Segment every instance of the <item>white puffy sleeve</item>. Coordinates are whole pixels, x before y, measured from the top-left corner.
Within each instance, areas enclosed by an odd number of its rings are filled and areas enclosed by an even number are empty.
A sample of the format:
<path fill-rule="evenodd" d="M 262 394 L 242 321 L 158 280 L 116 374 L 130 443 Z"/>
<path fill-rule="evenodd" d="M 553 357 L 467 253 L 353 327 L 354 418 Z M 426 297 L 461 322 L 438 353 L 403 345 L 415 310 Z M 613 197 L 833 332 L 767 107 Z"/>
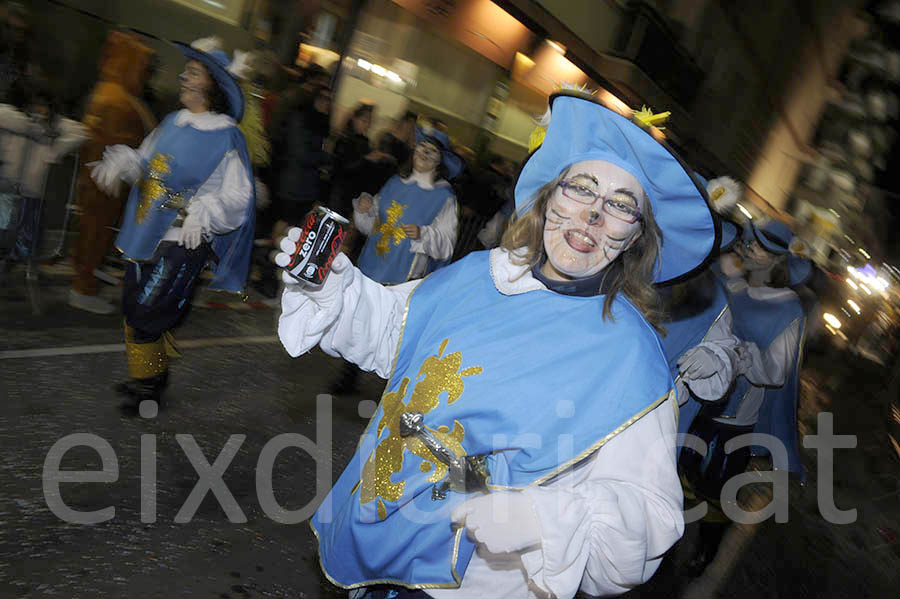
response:
<path fill-rule="evenodd" d="M 131 185 L 140 177 L 142 162 L 150 156 L 154 148 L 158 134 L 158 129 L 154 129 L 144 140 L 137 150 L 123 144 L 118 144 L 106 147 L 101 161 L 89 164 L 92 168 L 91 176 L 100 188 L 109 193 L 114 194 L 118 192 L 119 183 L 120 179 Z"/>
<path fill-rule="evenodd" d="M 757 386 L 770 386 L 777 387 L 783 385 L 795 362 L 803 333 L 804 317 L 799 317 L 773 341 L 765 351 L 761 351 L 754 342 L 744 342 L 737 348 L 738 362 L 738 374 L 743 374 L 749 382 Z"/>
<path fill-rule="evenodd" d="M 319 297 L 310 297 L 309 291 L 299 285 L 287 285 L 282 296 L 282 313 L 279 319 L 278 334 L 287 352 L 294 357 L 307 352 L 317 344 L 329 355 L 343 358 L 358 365 L 363 370 L 375 372 L 386 379 L 390 374 L 401 332 L 408 298 L 419 282 L 415 281 L 395 286 L 385 287 L 369 279 L 347 261 L 347 266 L 340 272 L 331 272 Z"/>
<path fill-rule="evenodd" d="M 579 590 L 593 596 L 619 595 L 645 582 L 655 573 L 665 552 L 681 537 L 684 527 L 682 508 L 682 488 L 676 471 L 675 448 L 676 423 L 673 402 L 670 398 L 611 440 L 591 457 L 586 465 L 567 474 L 549 485 L 527 489 L 539 522 L 541 542 L 539 547 L 522 554 L 522 561 L 530 581 L 556 597 L 572 597 Z"/>
<path fill-rule="evenodd" d="M 367 236 L 371 235 L 379 209 L 380 194 L 377 194 L 372 197 L 373 201 L 373 208 L 368 212 L 361 212 L 358 208 L 360 197 L 352 199 L 354 225 L 360 233 Z"/>
<path fill-rule="evenodd" d="M 416 240 L 410 240 L 410 252 L 426 255 L 431 258 L 439 261 L 446 260 L 452 257 L 457 235 L 458 224 L 457 207 L 455 196 L 451 193 L 445 202 L 441 210 L 430 225 L 420 226 L 420 238 Z"/>
<path fill-rule="evenodd" d="M 212 174 L 200 187 L 187 208 L 188 214 L 197 219 L 201 226 L 204 234 L 224 234 L 240 227 L 245 219 L 248 204 L 251 200 L 253 182 L 249 176 L 247 168 L 236 151 L 232 150 L 228 152 Z"/>

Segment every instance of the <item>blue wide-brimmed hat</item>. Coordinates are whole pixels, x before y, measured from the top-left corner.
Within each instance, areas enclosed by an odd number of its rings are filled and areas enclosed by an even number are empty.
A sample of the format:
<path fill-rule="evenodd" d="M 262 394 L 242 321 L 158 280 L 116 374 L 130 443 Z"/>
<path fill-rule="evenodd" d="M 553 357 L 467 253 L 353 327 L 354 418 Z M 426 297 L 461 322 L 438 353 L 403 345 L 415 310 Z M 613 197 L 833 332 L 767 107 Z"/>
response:
<path fill-rule="evenodd" d="M 227 99 L 228 107 L 227 114 L 237 122 L 242 120 L 244 112 L 244 99 L 239 82 L 228 70 L 231 62 L 225 52 L 218 49 L 206 52 L 200 50 L 182 42 L 173 42 L 188 60 L 195 60 L 202 63 L 208 70 L 213 79 L 222 90 Z"/>
<path fill-rule="evenodd" d="M 649 198 L 654 217 L 663 235 L 654 281 L 658 283 L 667 282 L 684 277 L 703 265 L 717 244 L 718 231 L 708 204 L 705 187 L 675 153 L 635 123 L 604 107 L 592 98 L 561 91 L 550 96 L 551 116 L 542 145 L 531 155 L 522 170 L 515 189 L 517 212 L 521 215 L 531 209 L 541 187 L 555 179 L 566 168 L 579 161 L 598 160 L 609 162 L 627 171 L 636 178 Z"/>
<path fill-rule="evenodd" d="M 463 168 L 462 159 L 452 151 L 449 137 L 443 132 L 436 129 L 430 129 L 426 131 L 417 126 L 415 135 L 417 144 L 424 140 L 428 140 L 438 146 L 442 153 L 442 162 L 448 172 L 448 179 L 455 179 L 462 172 Z"/>
<path fill-rule="evenodd" d="M 779 221 L 773 220 L 759 226 L 751 220 L 744 230 L 744 239 L 748 241 L 755 240 L 767 251 L 773 254 L 787 256 L 787 264 L 789 272 L 790 285 L 799 285 L 804 283 L 812 276 L 812 263 L 809 259 L 797 254 L 798 248 L 803 246 L 802 241 L 795 237 L 788 225 Z"/>

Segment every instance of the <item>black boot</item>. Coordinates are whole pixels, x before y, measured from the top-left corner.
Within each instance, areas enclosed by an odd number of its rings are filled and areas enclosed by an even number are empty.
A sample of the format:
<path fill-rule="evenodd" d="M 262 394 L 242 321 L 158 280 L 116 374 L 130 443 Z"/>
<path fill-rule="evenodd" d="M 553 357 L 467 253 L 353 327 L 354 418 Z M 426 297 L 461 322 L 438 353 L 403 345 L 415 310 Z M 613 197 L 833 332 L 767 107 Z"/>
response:
<path fill-rule="evenodd" d="M 697 549 L 693 557 L 689 560 L 685 566 L 685 574 L 690 577 L 695 578 L 700 577 L 708 566 L 715 558 L 728 525 L 727 523 L 714 523 L 701 521 L 699 531 L 699 540 Z"/>
<path fill-rule="evenodd" d="M 116 385 L 115 390 L 124 397 L 119 407 L 125 412 L 136 412 L 139 408 L 141 402 L 147 400 L 157 402 L 160 409 L 164 408 L 165 403 L 163 394 L 167 385 L 168 377 L 168 370 L 152 377 L 143 379 L 131 379 Z"/>

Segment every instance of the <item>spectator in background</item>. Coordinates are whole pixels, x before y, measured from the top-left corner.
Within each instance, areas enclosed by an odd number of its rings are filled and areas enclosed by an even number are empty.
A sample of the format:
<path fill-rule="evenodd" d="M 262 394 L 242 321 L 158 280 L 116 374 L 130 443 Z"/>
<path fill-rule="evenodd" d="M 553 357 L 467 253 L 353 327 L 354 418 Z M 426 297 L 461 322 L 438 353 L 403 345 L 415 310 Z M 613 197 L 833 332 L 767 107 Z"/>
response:
<path fill-rule="evenodd" d="M 335 144 L 333 152 L 333 165 L 331 181 L 332 185 L 330 207 L 341 215 L 348 216 L 351 211 L 351 202 L 355 196 L 352 195 L 352 175 L 361 165 L 364 158 L 371 150 L 368 134 L 372 121 L 374 105 L 360 102 L 354 110 L 343 127 Z"/>
<path fill-rule="evenodd" d="M 0 229 L 6 232 L 3 245 L 12 246 L 13 258 L 27 259 L 36 247 L 39 234 L 40 201 L 47 173 L 51 165 L 86 139 L 88 135 L 87 129 L 77 122 L 58 115 L 58 100 L 47 82 L 41 79 L 23 79 L 21 83 L 22 95 L 18 96 L 19 105 L 0 104 Z"/>
<path fill-rule="evenodd" d="M 2 31 L 0 31 L 0 102 L 12 105 L 20 106 L 26 102 L 26 78 L 33 69 L 31 62 L 32 56 L 30 39 L 31 33 L 28 21 L 28 14 L 24 6 L 18 2 L 6 2 L 2 9 Z"/>
<path fill-rule="evenodd" d="M 327 163 L 328 157 L 324 145 L 330 131 L 331 91 L 327 86 L 314 87 L 309 96 L 305 94 L 297 97 L 298 104 L 287 107 L 283 118 L 274 127 L 273 180 L 275 187 L 275 212 L 277 220 L 289 223 L 300 223 L 305 215 L 315 204 L 323 199 L 320 171 Z"/>
<path fill-rule="evenodd" d="M 415 137 L 416 125 L 418 117 L 416 113 L 408 110 L 400 119 L 398 119 L 391 129 L 383 134 L 381 142 L 388 145 L 386 151 L 393 156 L 400 167 L 405 166 L 412 156 L 412 152 L 415 145 Z M 378 146 L 383 146 L 380 141 Z"/>
<path fill-rule="evenodd" d="M 470 252 L 479 249 L 479 242 L 484 247 L 491 247 L 499 240 L 507 220 L 513 212 L 512 193 L 513 182 L 507 161 L 495 154 L 488 158 L 487 168 L 474 168 L 467 180 L 461 185 L 460 198 L 463 208 L 463 224 L 455 258 L 460 258 Z"/>
<path fill-rule="evenodd" d="M 400 164 L 392 152 L 395 148 L 394 139 L 386 134 L 379 140 L 378 146 L 366 155 L 355 169 L 349 171 L 345 187 L 352 197 L 357 197 L 364 193 L 375 195 L 400 168 Z"/>
<path fill-rule="evenodd" d="M 328 156 L 324 148 L 330 129 L 330 117 L 332 97 L 330 88 L 320 84 L 307 94 L 294 97 L 298 104 L 287 108 L 280 121 L 271 129 L 273 137 L 273 150 L 269 179 L 272 189 L 273 203 L 260 220 L 273 225 L 265 225 L 269 230 L 259 231 L 262 236 L 272 239 L 282 236 L 288 224 L 302 224 L 303 217 L 314 205 L 323 201 L 324 189 L 320 172 L 327 164 Z M 265 248 L 259 262 L 261 269 L 261 279 L 253 285 L 266 298 L 273 298 L 278 294 L 279 284 L 275 274 L 275 266 L 267 257 L 269 248 Z"/>
<path fill-rule="evenodd" d="M 154 53 L 135 36 L 116 31 L 109 35 L 99 63 L 99 79 L 88 100 L 83 120 L 91 135 L 81 152 L 78 186 L 78 205 L 80 216 L 80 234 L 73 249 L 74 275 L 68 301 L 70 306 L 100 314 L 108 314 L 116 310 L 112 304 L 98 297 L 97 281 L 94 272 L 101 264 L 112 243 L 114 229 L 120 218 L 126 196 L 126 188 L 121 185 L 110 194 L 104 193 L 93 181 L 87 164 L 101 159 L 106 146 L 120 144 L 135 147 L 155 128 L 156 122 L 150 110 L 140 99 L 150 75 Z"/>

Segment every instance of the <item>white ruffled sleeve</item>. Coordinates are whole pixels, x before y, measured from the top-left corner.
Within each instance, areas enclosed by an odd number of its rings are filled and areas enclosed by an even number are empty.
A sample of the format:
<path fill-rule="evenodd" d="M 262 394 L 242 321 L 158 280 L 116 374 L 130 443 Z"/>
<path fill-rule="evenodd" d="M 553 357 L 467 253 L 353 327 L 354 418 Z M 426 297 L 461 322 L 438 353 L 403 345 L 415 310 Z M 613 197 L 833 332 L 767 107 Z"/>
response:
<path fill-rule="evenodd" d="M 525 490 L 533 503 L 540 525 L 541 547 L 522 554 L 522 561 L 530 581 L 556 597 L 572 597 L 579 590 L 593 596 L 619 595 L 647 581 L 656 571 L 664 554 L 682 535 L 684 528 L 682 508 L 682 490 L 676 470 L 675 449 L 676 426 L 673 402 L 668 399 L 633 425 L 612 439 L 592 456 L 587 464 L 567 474 L 551 484 Z"/>
<path fill-rule="evenodd" d="M 791 323 L 771 344 L 765 351 L 761 351 L 755 343 L 744 341 L 737 349 L 738 355 L 737 374 L 743 374 L 752 385 L 778 387 L 783 385 L 794 364 L 800 347 L 805 319 L 801 316 Z"/>
<path fill-rule="evenodd" d="M 123 144 L 119 144 L 106 147 L 101 161 L 87 165 L 93 167 L 91 174 L 93 179 L 101 189 L 113 194 L 117 193 L 120 180 L 132 185 L 141 175 L 142 162 L 149 157 L 153 150 L 158 134 L 158 129 L 154 129 L 144 140 L 137 150 Z"/>
<path fill-rule="evenodd" d="M 435 260 L 442 261 L 452 257 L 457 235 L 458 224 L 457 207 L 455 196 L 451 193 L 445 202 L 441 210 L 430 225 L 420 226 L 420 238 L 416 240 L 410 240 L 410 251 L 419 254 L 423 254 Z"/>
<path fill-rule="evenodd" d="M 220 234 L 227 233 L 241 226 L 246 216 L 247 206 L 250 201 L 253 183 L 249 177 L 247 169 L 236 151 L 230 151 L 209 178 L 201 186 L 187 208 L 188 214 L 199 222 L 205 235 Z"/>
<path fill-rule="evenodd" d="M 327 354 L 345 359 L 356 364 L 363 370 L 375 372 L 384 379 L 390 375 L 401 331 L 408 298 L 419 282 L 415 281 L 386 288 L 365 276 L 355 266 L 349 266 L 340 273 L 332 272 L 334 291 L 322 290 L 336 297 L 311 298 L 308 289 L 300 285 L 287 285 L 282 296 L 282 313 L 279 319 L 278 334 L 287 352 L 294 357 L 307 352 L 318 344 Z"/>

